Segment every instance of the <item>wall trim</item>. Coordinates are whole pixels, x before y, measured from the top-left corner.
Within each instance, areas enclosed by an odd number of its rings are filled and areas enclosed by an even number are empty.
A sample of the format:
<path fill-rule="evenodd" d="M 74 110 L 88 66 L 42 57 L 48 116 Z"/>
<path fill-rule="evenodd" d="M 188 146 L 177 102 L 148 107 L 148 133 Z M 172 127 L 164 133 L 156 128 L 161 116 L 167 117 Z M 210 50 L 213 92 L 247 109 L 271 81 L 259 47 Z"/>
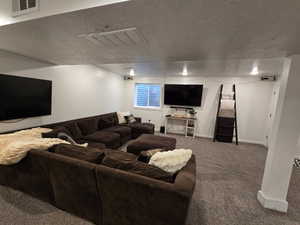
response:
<path fill-rule="evenodd" d="M 265 142 L 259 141 L 250 140 L 244 139 L 239 139 L 239 142 L 253 144 L 263 145 L 261 146 L 267 147 Z"/>
<path fill-rule="evenodd" d="M 288 202 L 286 200 L 276 199 L 271 198 L 267 197 L 260 189 L 257 194 L 257 198 L 261 205 L 265 208 L 281 212 L 286 213 L 287 213 L 288 207 Z"/>

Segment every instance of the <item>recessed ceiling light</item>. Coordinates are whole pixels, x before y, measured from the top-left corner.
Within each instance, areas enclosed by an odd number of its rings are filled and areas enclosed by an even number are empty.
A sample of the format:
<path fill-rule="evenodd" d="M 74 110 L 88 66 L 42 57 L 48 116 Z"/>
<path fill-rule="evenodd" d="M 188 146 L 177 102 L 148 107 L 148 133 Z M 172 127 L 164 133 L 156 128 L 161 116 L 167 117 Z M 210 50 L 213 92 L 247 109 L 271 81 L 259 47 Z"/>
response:
<path fill-rule="evenodd" d="M 259 73 L 258 68 L 259 67 L 255 66 L 252 68 L 252 72 L 251 70 L 250 75 L 258 75 Z"/>
<path fill-rule="evenodd" d="M 133 68 L 131 69 L 130 70 L 129 75 L 131 76 L 135 76 L 135 72 Z"/>
<path fill-rule="evenodd" d="M 187 76 L 188 74 L 187 67 L 188 66 L 184 65 L 182 73 L 183 76 Z"/>

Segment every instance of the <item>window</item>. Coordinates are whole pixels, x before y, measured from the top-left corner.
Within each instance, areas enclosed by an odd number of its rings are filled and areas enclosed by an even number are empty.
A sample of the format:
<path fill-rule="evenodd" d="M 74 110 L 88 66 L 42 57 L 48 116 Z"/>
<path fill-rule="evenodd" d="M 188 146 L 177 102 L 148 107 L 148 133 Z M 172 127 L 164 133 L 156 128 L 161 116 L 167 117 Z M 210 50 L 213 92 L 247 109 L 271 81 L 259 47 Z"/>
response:
<path fill-rule="evenodd" d="M 155 108 L 159 108 L 161 104 L 161 86 L 158 84 L 145 84 L 139 83 L 141 84 L 136 84 L 135 89 L 135 107 L 142 107 Z"/>
<path fill-rule="evenodd" d="M 18 16 L 32 12 L 38 10 L 38 0 L 13 0 L 13 16 Z"/>

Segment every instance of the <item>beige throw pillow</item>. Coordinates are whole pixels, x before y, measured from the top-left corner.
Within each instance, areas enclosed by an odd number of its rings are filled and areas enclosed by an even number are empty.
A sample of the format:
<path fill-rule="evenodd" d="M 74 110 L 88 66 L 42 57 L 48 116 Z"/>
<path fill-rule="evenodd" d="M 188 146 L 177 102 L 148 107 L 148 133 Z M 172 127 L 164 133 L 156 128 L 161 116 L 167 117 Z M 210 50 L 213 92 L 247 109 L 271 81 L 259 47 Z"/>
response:
<path fill-rule="evenodd" d="M 117 112 L 118 120 L 119 120 L 119 124 L 127 123 L 126 118 L 125 120 L 125 116 L 128 116 L 132 114 L 129 112 Z"/>

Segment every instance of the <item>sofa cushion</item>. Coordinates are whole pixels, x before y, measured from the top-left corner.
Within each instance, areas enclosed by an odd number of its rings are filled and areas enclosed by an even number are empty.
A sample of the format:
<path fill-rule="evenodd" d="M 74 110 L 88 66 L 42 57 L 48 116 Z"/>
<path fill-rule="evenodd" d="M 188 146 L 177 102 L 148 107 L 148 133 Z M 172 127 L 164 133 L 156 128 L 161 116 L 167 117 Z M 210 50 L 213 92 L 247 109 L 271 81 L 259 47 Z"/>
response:
<path fill-rule="evenodd" d="M 120 136 L 119 134 L 107 131 L 96 131 L 95 133 L 88 135 L 82 138 L 84 140 L 95 142 L 99 142 L 104 144 L 109 148 L 116 148 L 120 146 L 121 142 Z"/>
<path fill-rule="evenodd" d="M 129 127 L 132 129 L 132 137 L 135 138 L 136 138 L 143 134 L 154 134 L 155 127 L 154 124 L 148 123 L 144 123 L 137 122 L 133 123 L 127 124 L 125 125 Z"/>
<path fill-rule="evenodd" d="M 117 123 L 116 119 L 111 115 L 107 115 L 109 116 L 102 116 L 99 118 L 98 125 L 98 129 L 101 129 L 99 130 L 111 127 L 116 125 Z"/>
<path fill-rule="evenodd" d="M 138 161 L 136 156 L 134 154 L 118 151 L 113 151 L 106 154 L 106 155 L 103 160 L 102 164 L 111 168 L 115 168 L 118 169 L 137 174 L 148 177 L 161 180 L 168 182 L 174 182 L 173 175 L 164 171 L 157 167 Z"/>
<path fill-rule="evenodd" d="M 81 131 L 84 136 L 90 134 L 95 133 L 93 132 L 97 131 L 98 127 L 98 120 L 94 118 L 93 119 L 83 120 L 79 121 L 78 123 L 78 127 L 79 127 Z"/>
<path fill-rule="evenodd" d="M 72 123 L 67 123 L 63 125 L 72 135 L 73 138 L 75 139 L 79 139 L 83 136 L 79 127 L 78 128 L 78 124 L 75 122 L 70 122 Z"/>
<path fill-rule="evenodd" d="M 128 136 L 131 136 L 131 128 L 126 126 L 112 126 L 114 127 L 107 128 L 102 131 L 107 131 L 117 133 L 121 136 L 121 138 Z"/>
<path fill-rule="evenodd" d="M 101 163 L 101 162 L 105 155 L 105 151 L 104 150 L 100 150 L 95 148 L 90 148 L 92 147 L 85 148 L 73 145 L 63 144 L 59 144 L 50 149 L 50 151 L 58 154 L 74 158 L 90 162 L 95 163 Z"/>
<path fill-rule="evenodd" d="M 143 151 L 153 149 L 160 148 L 164 150 L 172 150 L 176 148 L 176 139 L 174 138 L 162 136 L 155 135 L 149 134 L 144 134 L 130 143 L 129 143 L 127 147 L 127 151 L 131 153 L 139 155 L 141 151 Z"/>
<path fill-rule="evenodd" d="M 109 151 L 111 152 L 107 152 L 105 156 L 102 164 L 112 168 L 118 168 L 116 169 L 126 170 L 131 168 L 131 165 L 137 161 L 137 156 L 133 154 L 121 151 Z"/>
<path fill-rule="evenodd" d="M 168 173 L 157 167 L 138 161 L 134 163 L 133 166 L 128 172 L 131 172 L 137 174 L 155 179 L 161 180 L 163 181 L 170 182 L 170 183 L 174 181 L 174 177 L 173 174 Z"/>
<path fill-rule="evenodd" d="M 134 122 L 136 123 L 131 123 L 127 125 L 133 129 L 146 133 L 152 134 L 154 130 L 154 124 L 148 123 L 142 123 Z"/>
<path fill-rule="evenodd" d="M 59 133 L 65 133 L 69 135 L 70 136 L 72 136 L 71 132 L 64 127 L 62 126 L 58 126 L 60 127 L 56 127 L 51 131 L 46 133 L 42 133 L 42 138 L 57 138 Z"/>

